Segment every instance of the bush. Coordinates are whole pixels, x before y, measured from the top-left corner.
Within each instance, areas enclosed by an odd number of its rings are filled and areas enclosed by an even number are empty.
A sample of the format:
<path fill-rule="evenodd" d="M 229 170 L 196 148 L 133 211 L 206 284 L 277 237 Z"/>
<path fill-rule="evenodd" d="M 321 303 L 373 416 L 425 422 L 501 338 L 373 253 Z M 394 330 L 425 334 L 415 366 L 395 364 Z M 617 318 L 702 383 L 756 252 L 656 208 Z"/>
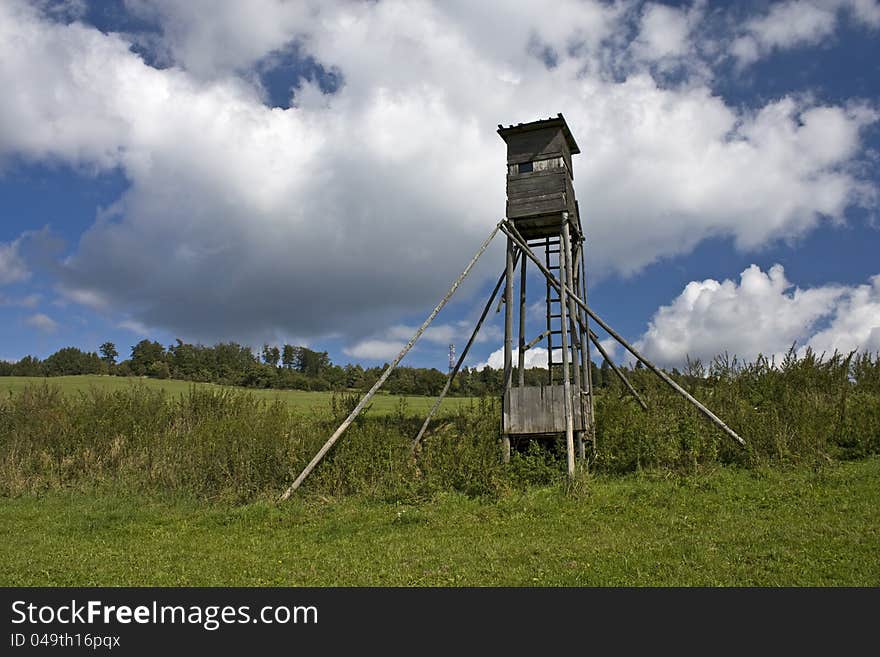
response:
<path fill-rule="evenodd" d="M 158 362 L 152 362 L 147 369 L 148 376 L 160 379 L 168 379 L 170 376 L 170 372 L 168 364 L 163 361 Z"/>

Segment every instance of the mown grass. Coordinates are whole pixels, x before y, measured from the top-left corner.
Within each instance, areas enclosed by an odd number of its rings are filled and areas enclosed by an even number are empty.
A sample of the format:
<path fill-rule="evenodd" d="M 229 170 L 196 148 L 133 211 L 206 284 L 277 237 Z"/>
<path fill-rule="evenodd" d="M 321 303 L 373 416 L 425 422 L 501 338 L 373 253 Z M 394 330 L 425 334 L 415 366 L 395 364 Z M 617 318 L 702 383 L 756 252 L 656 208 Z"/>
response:
<path fill-rule="evenodd" d="M 193 385 L 199 389 L 211 391 L 235 390 L 248 392 L 258 399 L 270 402 L 279 400 L 292 410 L 320 413 L 325 412 L 334 393 L 312 391 L 239 388 L 208 383 L 195 383 L 177 380 L 99 375 L 77 375 L 46 378 L 40 377 L 22 377 L 18 376 L 0 377 L 0 395 L 19 393 L 27 388 L 44 383 L 57 387 L 66 395 L 86 394 L 93 390 L 104 392 L 124 391 L 136 387 L 162 391 L 171 396 L 177 397 L 188 394 Z M 412 412 L 427 413 L 435 398 L 420 396 L 400 396 L 390 395 L 380 390 L 373 399 L 367 411 L 367 415 L 382 415 L 394 412 L 402 400 Z M 454 408 L 471 401 L 467 398 L 450 397 L 444 404 L 444 408 Z"/>
<path fill-rule="evenodd" d="M 492 498 L 444 492 L 422 502 L 378 501 L 374 496 L 301 497 L 281 506 L 266 502 L 235 505 L 164 495 L 134 495 L 127 491 L 52 491 L 42 495 L 0 498 L 0 585 L 272 585 L 315 586 L 343 585 L 690 586 L 880 586 L 880 457 L 860 461 L 809 468 L 770 469 L 714 468 L 698 474 L 640 473 L 623 476 L 582 476 L 574 487 L 562 483 L 534 487 Z"/>

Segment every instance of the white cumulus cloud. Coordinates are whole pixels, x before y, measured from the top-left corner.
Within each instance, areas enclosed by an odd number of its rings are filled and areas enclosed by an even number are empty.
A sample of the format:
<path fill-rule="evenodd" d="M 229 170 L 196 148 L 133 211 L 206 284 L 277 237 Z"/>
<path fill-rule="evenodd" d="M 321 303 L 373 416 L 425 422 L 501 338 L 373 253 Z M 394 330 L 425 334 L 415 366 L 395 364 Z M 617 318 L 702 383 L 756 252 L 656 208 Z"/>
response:
<path fill-rule="evenodd" d="M 20 239 L 5 243 L 0 242 L 0 285 L 4 285 L 19 281 L 27 278 L 30 273 L 20 253 Z"/>
<path fill-rule="evenodd" d="M 67 299 L 118 310 L 122 317 L 193 339 L 270 340 L 279 335 L 342 336 L 355 348 L 379 333 L 405 311 L 426 310 L 445 290 L 504 211 L 504 147 L 493 126 L 564 113 L 584 153 L 575 159 L 575 183 L 597 275 L 630 274 L 661 258 L 685 253 L 708 237 L 729 236 L 744 250 L 805 233 L 826 217 L 840 222 L 850 206 L 876 207 L 876 191 L 858 175 L 863 130 L 878 119 L 875 109 L 864 104 L 818 105 L 791 95 L 753 110 L 730 106 L 700 79 L 679 86 L 661 85 L 638 63 L 620 77 L 608 76 L 609 60 L 638 61 L 622 52 L 627 3 L 559 1 L 553 8 L 492 2 L 289 3 L 261 0 L 255 10 L 250 4 L 130 0 L 128 6 L 163 26 L 158 41 L 169 67 L 153 68 L 131 50 L 131 37 L 51 20 L 24 2 L 0 2 L 0 83 L 6 91 L 0 107 L 0 153 L 100 172 L 120 169 L 131 184 L 120 200 L 87 231 L 61 269 L 61 288 Z M 255 71 L 261 62 L 293 46 L 342 77 L 338 91 L 324 95 L 315 81 L 299 80 L 292 108 L 268 107 Z M 688 40 L 681 16 L 653 4 L 644 12 L 638 47 L 659 55 L 680 53 Z M 495 275 L 501 252 L 498 244 L 473 275 L 476 281 Z M 388 353 L 374 344 L 358 349 L 359 353 Z"/>
<path fill-rule="evenodd" d="M 776 50 L 784 50 L 799 46 L 815 45 L 831 37 L 835 31 L 842 14 L 847 13 L 854 20 L 871 29 L 880 28 L 880 4 L 875 0 L 789 0 L 771 4 L 767 13 L 747 20 L 742 34 L 732 42 L 730 49 L 741 65 L 748 65 Z"/>
<path fill-rule="evenodd" d="M 407 342 L 401 341 L 378 339 L 367 339 L 358 342 L 348 347 L 343 350 L 345 354 L 354 358 L 369 360 L 384 360 L 389 361 L 396 357 Z"/>
<path fill-rule="evenodd" d="M 690 33 L 699 14 L 656 3 L 647 3 L 642 11 L 640 22 L 640 30 L 634 44 L 634 50 L 637 55 L 649 59 L 661 59 L 665 57 L 678 57 L 686 54 L 691 51 Z"/>
<path fill-rule="evenodd" d="M 51 333 L 57 330 L 59 326 L 57 322 L 47 315 L 43 313 L 36 313 L 26 318 L 25 323 L 29 326 L 47 333 Z"/>
<path fill-rule="evenodd" d="M 809 346 L 819 353 L 847 352 L 857 350 L 880 354 L 880 274 L 872 277 L 869 283 L 848 289 L 837 305 L 829 326 L 813 335 L 809 341 Z"/>
<path fill-rule="evenodd" d="M 540 347 L 534 347 L 525 351 L 525 365 L 526 369 L 535 367 L 540 368 L 546 368 L 548 361 L 548 349 Z M 480 370 L 488 366 L 492 369 L 502 369 L 504 365 L 504 351 L 503 347 L 492 352 L 485 361 L 480 362 L 473 366 L 473 369 Z M 559 349 L 554 349 L 553 354 L 554 363 L 560 363 L 562 359 L 562 351 Z M 514 366 L 518 365 L 518 348 L 512 348 Z"/>
<path fill-rule="evenodd" d="M 880 329 L 880 277 L 874 276 L 870 285 L 852 286 L 827 285 L 801 289 L 787 280 L 782 266 L 774 265 L 766 273 L 753 264 L 741 274 L 740 281 L 708 279 L 689 283 L 678 297 L 655 313 L 647 330 L 636 345 L 649 358 L 664 366 L 681 366 L 688 357 L 710 361 L 714 355 L 726 352 L 752 361 L 758 354 L 780 357 L 796 342 L 804 349 L 808 346 L 819 352 L 848 351 L 854 349 L 873 351 L 878 349 Z"/>

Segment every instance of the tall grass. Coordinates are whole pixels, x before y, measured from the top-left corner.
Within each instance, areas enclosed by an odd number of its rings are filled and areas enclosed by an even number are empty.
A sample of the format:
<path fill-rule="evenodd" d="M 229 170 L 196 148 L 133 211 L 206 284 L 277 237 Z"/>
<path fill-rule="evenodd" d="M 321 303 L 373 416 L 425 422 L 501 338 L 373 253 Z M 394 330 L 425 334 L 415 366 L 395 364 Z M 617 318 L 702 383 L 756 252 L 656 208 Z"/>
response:
<path fill-rule="evenodd" d="M 692 468 L 712 463 L 734 463 L 746 466 L 828 462 L 832 460 L 859 458 L 880 452 L 880 356 L 835 354 L 827 359 L 808 350 L 799 358 L 791 351 L 779 365 L 762 357 L 750 364 L 725 356 L 716 357 L 707 370 L 698 361 L 682 379 L 688 389 L 748 442 L 746 450 L 740 449 L 685 401 L 648 372 L 632 372 L 635 384 L 650 406 L 648 412 L 641 412 L 618 384 L 597 398 L 597 430 L 599 450 L 597 464 L 601 470 L 620 472 L 643 468 Z"/>
<path fill-rule="evenodd" d="M 146 387 L 65 395 L 45 382 L 0 399 L 0 493 L 10 495 L 73 487 L 110 487 L 133 491 L 173 491 L 210 499 L 242 501 L 276 496 L 299 472 L 358 401 L 357 397 L 334 394 L 324 414 L 302 413 L 280 402 L 260 399 L 247 392 L 196 388 L 177 398 Z M 748 449 L 742 450 L 648 372 L 633 371 L 633 381 L 650 405 L 645 413 L 614 384 L 596 396 L 598 452 L 590 467 L 599 472 L 619 473 L 642 469 L 691 470 L 722 463 L 751 467 L 850 459 L 880 452 L 880 357 L 835 355 L 826 359 L 809 352 L 799 359 L 792 353 L 778 365 L 763 359 L 745 365 L 727 357 L 716 358 L 706 371 L 697 363 L 682 378 L 687 387 L 748 441 Z M 499 405 L 496 399 L 482 399 L 456 409 L 437 420 L 415 459 L 409 448 L 422 420 L 401 401 L 392 414 L 358 419 L 305 485 L 310 494 L 328 496 L 363 495 L 392 500 L 424 499 L 441 491 L 457 491 L 470 496 L 496 495 L 510 489 L 560 480 L 564 471 L 559 445 L 531 443 L 516 451 L 509 467 L 502 464 L 498 447 Z"/>

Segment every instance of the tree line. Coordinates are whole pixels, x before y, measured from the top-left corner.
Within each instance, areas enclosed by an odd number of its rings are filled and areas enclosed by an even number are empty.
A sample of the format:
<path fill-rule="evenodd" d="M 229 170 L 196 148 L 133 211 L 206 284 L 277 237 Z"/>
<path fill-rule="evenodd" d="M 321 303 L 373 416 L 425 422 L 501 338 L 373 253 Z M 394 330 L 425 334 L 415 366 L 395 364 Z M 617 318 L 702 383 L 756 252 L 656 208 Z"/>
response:
<path fill-rule="evenodd" d="M 363 368 L 360 364 L 337 365 L 331 362 L 327 352 L 296 345 L 267 345 L 257 354 L 248 346 L 233 342 L 218 343 L 212 346 L 187 343 L 179 339 L 167 347 L 159 342 L 144 339 L 131 347 L 129 358 L 122 360 L 115 344 L 109 341 L 101 344 L 97 352 L 84 351 L 75 347 L 64 347 L 43 360 L 29 355 L 16 362 L 0 361 L 0 376 L 54 376 L 96 374 L 172 379 L 256 388 L 298 389 L 319 391 L 352 389 L 367 390 L 378 380 L 385 366 Z M 434 368 L 400 367 L 393 372 L 384 388 L 393 394 L 437 395 L 445 384 L 446 374 Z M 495 389 L 495 377 L 490 375 L 474 382 L 478 389 Z M 459 383 L 452 394 L 473 394 L 472 387 Z"/>
<path fill-rule="evenodd" d="M 294 345 L 265 345 L 258 354 L 248 346 L 232 342 L 219 343 L 212 346 L 186 343 L 179 339 L 167 347 L 158 342 L 144 339 L 131 347 L 129 358 L 118 362 L 119 353 L 114 342 L 103 342 L 97 352 L 87 352 L 75 347 L 64 347 L 43 360 L 29 355 L 14 363 L 0 360 L 0 376 L 26 376 L 43 377 L 90 374 L 146 377 L 212 383 L 252 388 L 293 389 L 311 391 L 349 390 L 366 391 L 378 380 L 387 365 L 365 368 L 358 364 L 337 365 L 331 362 L 327 352 Z M 448 375 L 435 368 L 421 368 L 402 366 L 392 372 L 382 389 L 393 395 L 439 395 Z M 698 360 L 688 360 L 684 373 L 674 367 L 666 373 L 685 387 L 696 385 L 712 385 L 713 381 L 729 378 L 746 365 L 741 361 L 726 354 L 716 357 L 707 367 Z M 503 378 L 502 370 L 486 367 L 480 370 L 462 367 L 448 393 L 454 396 L 478 397 L 501 394 Z M 624 389 L 607 362 L 603 361 L 600 367 L 591 361 L 591 374 L 594 389 L 614 389 L 624 394 Z M 847 361 L 852 364 L 852 376 L 862 380 L 868 371 L 877 373 L 880 356 L 850 354 Z M 638 390 L 652 386 L 655 376 L 637 362 L 634 366 L 618 366 Z M 524 379 L 527 386 L 547 384 L 547 368 L 526 369 Z M 793 345 L 784 360 L 776 365 L 760 355 L 756 362 L 768 362 L 770 369 L 791 367 L 798 362 Z M 561 365 L 554 362 L 554 382 L 561 382 Z M 809 350 L 803 361 L 815 360 L 816 356 Z M 831 359 L 843 357 L 836 353 Z"/>
<path fill-rule="evenodd" d="M 332 363 L 326 351 L 316 351 L 303 346 L 265 344 L 257 354 L 250 347 L 233 342 L 218 343 L 212 346 L 187 343 L 179 339 L 167 347 L 156 341 L 144 339 L 131 347 L 129 358 L 119 361 L 119 350 L 113 342 L 103 342 L 96 353 L 65 346 L 43 360 L 29 355 L 14 363 L 0 360 L 0 376 L 53 376 L 95 374 L 172 379 L 256 388 L 292 389 L 318 391 L 335 390 L 368 390 L 379 378 L 387 365 L 365 368 L 358 364 L 339 365 Z M 445 384 L 447 374 L 435 368 L 403 367 L 395 368 L 383 388 L 394 395 L 438 395 Z M 448 393 L 455 396 L 478 396 L 500 394 L 502 389 L 502 371 L 486 367 L 480 370 L 463 367 Z M 592 376 L 595 387 L 609 387 L 613 374 L 604 362 L 601 368 L 592 363 Z M 525 372 L 525 385 L 539 385 L 547 382 L 547 368 L 532 368 Z"/>

